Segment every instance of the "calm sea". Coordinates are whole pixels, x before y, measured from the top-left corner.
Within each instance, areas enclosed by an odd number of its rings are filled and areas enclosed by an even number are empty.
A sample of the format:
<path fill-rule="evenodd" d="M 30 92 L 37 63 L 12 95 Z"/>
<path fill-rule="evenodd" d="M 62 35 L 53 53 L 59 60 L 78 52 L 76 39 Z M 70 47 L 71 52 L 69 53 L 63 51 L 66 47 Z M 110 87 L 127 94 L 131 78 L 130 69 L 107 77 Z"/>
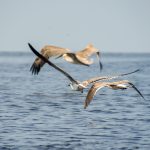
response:
<path fill-rule="evenodd" d="M 136 149 L 143 150 L 150 150 L 150 54 L 103 54 L 102 61 L 104 67 L 102 73 L 99 72 L 97 62 L 89 67 L 74 65 L 63 61 L 63 59 L 51 60 L 68 72 L 75 78 L 81 81 L 95 76 L 112 75 L 129 72 L 134 70 L 140 68 L 140 72 L 127 76 L 120 79 L 128 79 L 134 83 L 144 96 L 146 100 L 144 100 L 132 89 L 122 91 L 121 89 L 116 91 L 106 88 L 102 89 L 98 92 L 89 106 L 86 110 L 83 109 L 83 105 L 88 89 L 81 93 L 73 91 L 67 86 L 69 82 L 68 79 L 57 71 L 46 64 L 42 69 L 38 76 L 32 75 L 29 69 L 35 58 L 35 56 L 32 52 L 26 53 L 4 53 L 0 53 L 0 150 L 82 150 L 132 150 Z"/>

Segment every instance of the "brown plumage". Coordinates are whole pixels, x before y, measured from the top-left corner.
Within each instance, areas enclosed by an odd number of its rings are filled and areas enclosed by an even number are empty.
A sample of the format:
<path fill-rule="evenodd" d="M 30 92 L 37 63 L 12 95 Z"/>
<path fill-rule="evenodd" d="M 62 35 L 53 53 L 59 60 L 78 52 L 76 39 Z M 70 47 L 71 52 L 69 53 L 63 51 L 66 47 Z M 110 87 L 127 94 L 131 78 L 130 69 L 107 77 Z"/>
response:
<path fill-rule="evenodd" d="M 54 57 L 59 56 L 70 51 L 69 49 L 65 48 L 58 47 L 56 46 L 48 45 L 44 47 L 43 47 L 41 51 L 41 53 L 45 58 L 49 59 L 50 57 Z M 30 69 L 31 72 L 32 70 L 32 74 L 38 74 L 40 70 L 45 63 L 46 62 L 41 59 L 42 58 L 37 57 L 33 63 Z"/>
<path fill-rule="evenodd" d="M 97 77 L 91 78 L 87 80 L 81 81 L 83 82 L 79 81 L 78 81 L 75 79 L 68 73 L 61 68 L 54 64 L 41 54 L 36 50 L 35 49 L 29 42 L 28 44 L 32 52 L 39 58 L 44 62 L 49 64 L 49 65 L 57 70 L 66 76 L 71 82 L 69 85 L 71 88 L 72 89 L 74 90 L 83 92 L 83 89 L 87 87 L 89 84 L 94 83 L 100 80 L 102 81 L 103 80 L 109 80 L 121 77 L 127 75 L 134 73 L 139 71 L 139 69 L 136 70 L 131 72 L 120 74 L 113 76 L 109 76 Z"/>
<path fill-rule="evenodd" d="M 86 99 L 84 103 L 84 108 L 86 109 L 92 100 L 93 100 L 94 96 L 97 92 L 99 90 L 104 87 L 107 87 L 115 90 L 122 89 L 132 88 L 136 90 L 143 99 L 144 99 L 143 95 L 141 93 L 132 83 L 127 80 L 121 80 L 123 81 L 111 82 L 98 82 L 94 83 L 88 92 L 87 97 L 86 95 Z"/>
<path fill-rule="evenodd" d="M 102 65 L 101 61 L 100 60 L 100 54 L 99 50 L 92 45 L 93 44 L 88 44 L 85 49 L 84 49 L 80 51 L 78 51 L 74 53 L 67 53 L 62 55 L 65 60 L 71 63 L 77 64 L 86 65 L 88 66 L 92 64 L 93 62 L 90 58 L 90 56 L 93 56 L 91 55 L 96 54 L 99 62 L 100 67 L 100 71 L 101 70 L 103 66 Z"/>
<path fill-rule="evenodd" d="M 75 53 L 77 58 L 80 60 L 80 59 L 84 61 L 85 59 L 87 61 L 87 65 L 88 63 L 89 65 L 93 63 L 93 61 L 88 59 L 90 58 L 89 57 L 92 55 L 97 53 L 98 52 L 100 51 L 91 44 L 88 44 L 85 49 L 82 50 Z"/>
<path fill-rule="evenodd" d="M 56 46 L 48 45 L 44 47 L 43 47 L 40 53 L 46 58 L 49 59 L 51 57 L 55 57 L 60 58 L 58 57 L 63 57 L 64 59 L 65 60 L 70 63 L 83 65 L 88 66 L 94 62 L 89 59 L 89 58 L 92 54 L 96 53 L 98 57 L 100 65 L 100 69 L 102 69 L 102 65 L 100 61 L 100 57 L 99 53 L 100 54 L 98 50 L 97 49 L 92 46 L 94 45 L 89 45 L 83 50 L 79 51 L 75 53 L 71 53 L 69 49 L 65 48 L 58 47 Z M 32 74 L 38 74 L 45 63 L 41 58 L 37 57 L 33 63 L 30 69 L 31 72 L 32 70 Z"/>

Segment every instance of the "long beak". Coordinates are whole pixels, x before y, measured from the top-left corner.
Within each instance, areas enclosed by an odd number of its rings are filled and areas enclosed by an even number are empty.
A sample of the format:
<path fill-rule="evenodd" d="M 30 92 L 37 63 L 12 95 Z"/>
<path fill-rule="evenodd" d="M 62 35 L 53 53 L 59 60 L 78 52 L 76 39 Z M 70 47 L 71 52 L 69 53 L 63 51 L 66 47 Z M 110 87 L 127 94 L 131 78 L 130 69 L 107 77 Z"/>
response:
<path fill-rule="evenodd" d="M 100 72 L 103 68 L 103 66 L 100 60 L 100 52 L 96 52 L 99 63 L 100 68 Z"/>

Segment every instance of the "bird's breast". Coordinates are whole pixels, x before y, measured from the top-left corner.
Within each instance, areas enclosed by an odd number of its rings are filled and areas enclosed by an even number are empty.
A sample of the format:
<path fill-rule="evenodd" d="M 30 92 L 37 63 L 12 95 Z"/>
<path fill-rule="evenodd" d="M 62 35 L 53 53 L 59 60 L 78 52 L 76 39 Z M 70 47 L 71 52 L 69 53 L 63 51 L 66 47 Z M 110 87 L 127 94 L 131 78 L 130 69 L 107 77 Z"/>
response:
<path fill-rule="evenodd" d="M 77 63 L 72 57 L 67 55 L 68 54 L 64 54 L 63 57 L 66 61 L 70 63 L 77 64 Z"/>

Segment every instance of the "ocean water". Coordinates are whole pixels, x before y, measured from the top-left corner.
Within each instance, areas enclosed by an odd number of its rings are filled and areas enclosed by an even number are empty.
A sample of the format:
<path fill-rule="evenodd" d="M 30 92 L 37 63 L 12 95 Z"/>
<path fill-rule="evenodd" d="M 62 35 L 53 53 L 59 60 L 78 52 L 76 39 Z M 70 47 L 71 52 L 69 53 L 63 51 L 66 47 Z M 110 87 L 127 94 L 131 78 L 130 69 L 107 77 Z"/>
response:
<path fill-rule="evenodd" d="M 132 150 L 136 149 L 143 150 L 150 150 L 150 54 L 110 54 L 102 54 L 103 71 L 99 73 L 98 64 L 96 63 L 88 67 L 70 64 L 60 59 L 53 59 L 51 60 L 71 74 L 75 79 L 82 80 L 88 79 L 95 76 L 112 75 L 133 71 L 138 68 L 142 69 L 137 73 L 118 79 L 116 80 L 127 79 L 134 83 L 144 96 L 146 100 L 143 100 L 133 89 L 125 90 L 117 90 L 117 91 L 105 88 L 98 91 L 94 99 L 86 110 L 83 109 L 83 105 L 88 89 L 85 90 L 84 93 L 73 91 L 67 86 L 69 82 L 67 78 L 56 70 L 50 67 L 46 64 L 38 75 L 32 75 L 29 70 L 35 58 L 34 54 L 32 52 L 26 53 L 0 53 L 0 150 L 82 150 Z"/>

